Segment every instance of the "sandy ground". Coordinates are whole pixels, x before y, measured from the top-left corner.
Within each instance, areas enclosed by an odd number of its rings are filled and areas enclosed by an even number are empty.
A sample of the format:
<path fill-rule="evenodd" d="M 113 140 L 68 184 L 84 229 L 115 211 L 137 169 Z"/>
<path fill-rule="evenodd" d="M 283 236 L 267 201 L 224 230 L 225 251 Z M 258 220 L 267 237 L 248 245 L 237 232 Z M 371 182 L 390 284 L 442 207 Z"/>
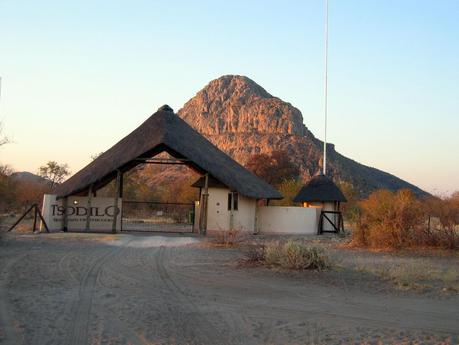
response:
<path fill-rule="evenodd" d="M 0 240 L 0 344 L 255 344 L 459 344 L 459 299 L 458 295 L 438 296 L 392 290 L 385 282 L 345 271 L 286 273 L 258 267 L 242 267 L 237 263 L 242 253 L 236 249 L 219 249 L 203 246 L 199 238 L 182 236 L 63 234 L 23 235 L 11 234 Z"/>

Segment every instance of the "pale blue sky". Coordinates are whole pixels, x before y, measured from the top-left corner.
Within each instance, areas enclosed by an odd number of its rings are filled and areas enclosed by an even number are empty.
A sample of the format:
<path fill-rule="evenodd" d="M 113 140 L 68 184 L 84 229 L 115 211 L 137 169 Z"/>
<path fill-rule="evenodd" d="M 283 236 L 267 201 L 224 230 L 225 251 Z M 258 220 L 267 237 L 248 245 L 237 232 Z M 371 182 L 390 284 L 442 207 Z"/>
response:
<path fill-rule="evenodd" d="M 241 74 L 250 77 L 272 94 L 298 107 L 303 114 L 305 124 L 318 138 L 323 139 L 323 2 L 319 0 L 301 1 L 83 1 L 0 1 L 0 75 L 3 79 L 0 118 L 4 123 L 4 130 L 15 142 L 0 149 L 0 164 L 8 163 L 17 170 L 37 171 L 38 167 L 48 160 L 67 162 L 74 173 L 89 162 L 91 155 L 107 149 L 136 127 L 160 106 L 167 103 L 177 110 L 211 80 L 225 74 Z M 388 171 L 431 192 L 443 193 L 459 189 L 459 1 L 419 1 L 389 0 L 372 1 L 330 0 L 329 115 L 329 140 L 335 144 L 338 151 L 362 163 Z"/>

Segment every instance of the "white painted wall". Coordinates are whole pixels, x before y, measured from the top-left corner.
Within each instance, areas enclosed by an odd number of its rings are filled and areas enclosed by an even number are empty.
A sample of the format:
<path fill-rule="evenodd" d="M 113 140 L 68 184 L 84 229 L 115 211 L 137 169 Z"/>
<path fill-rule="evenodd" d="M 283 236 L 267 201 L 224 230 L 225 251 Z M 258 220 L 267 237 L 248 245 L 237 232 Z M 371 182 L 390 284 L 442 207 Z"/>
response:
<path fill-rule="evenodd" d="M 208 188 L 209 197 L 208 202 L 207 229 L 211 231 L 225 231 L 230 229 L 230 212 L 228 209 L 228 194 L 230 190 L 226 188 Z M 239 194 L 238 199 L 238 210 L 233 210 L 234 218 L 234 229 L 245 231 L 253 232 L 255 227 L 255 215 L 256 203 L 255 199 L 250 199 Z M 196 212 L 194 229 L 198 229 L 199 225 L 199 205 L 196 204 Z"/>
<path fill-rule="evenodd" d="M 251 232 L 256 232 L 255 225 L 255 220 L 257 216 L 257 229 L 260 234 L 317 234 L 317 230 L 319 217 L 322 208 L 302 207 L 264 206 L 258 207 L 258 215 L 257 213 L 256 200 L 239 195 L 238 210 L 234 212 L 234 228 L 240 230 Z M 230 229 L 230 211 L 228 211 L 228 197 L 229 189 L 223 188 L 209 188 L 207 227 L 208 231 L 225 231 Z M 196 211 L 194 229 L 197 230 L 199 226 L 199 214 L 200 206 L 196 203 Z"/>
<path fill-rule="evenodd" d="M 229 230 L 229 217 L 230 213 L 227 209 L 227 197 L 229 190 L 222 188 L 209 188 L 208 191 L 209 195 L 208 200 L 207 229 L 212 231 L 223 230 Z"/>
<path fill-rule="evenodd" d="M 234 211 L 234 225 L 235 229 L 238 229 L 246 231 L 255 232 L 256 203 L 255 199 L 248 198 L 239 194 L 239 200 L 238 211 Z"/>
<path fill-rule="evenodd" d="M 114 210 L 114 198 L 92 197 L 91 203 L 90 230 L 111 230 L 112 226 Z M 52 231 L 62 230 L 63 222 L 63 216 L 64 208 L 62 199 L 58 200 L 56 195 L 44 194 L 42 214 L 49 228 Z M 86 226 L 87 202 L 87 197 L 69 196 L 67 203 L 67 208 L 68 230 L 85 230 Z M 121 212 L 117 220 L 117 230 L 121 230 Z M 118 206 L 121 211 L 122 201 L 119 197 L 118 202 Z M 43 224 L 40 229 L 44 230 Z"/>
<path fill-rule="evenodd" d="M 264 206 L 259 207 L 258 216 L 259 228 L 261 234 L 267 234 L 271 233 L 276 234 L 317 234 L 318 219 L 320 214 L 321 209 L 319 208 L 291 207 L 277 206 Z"/>

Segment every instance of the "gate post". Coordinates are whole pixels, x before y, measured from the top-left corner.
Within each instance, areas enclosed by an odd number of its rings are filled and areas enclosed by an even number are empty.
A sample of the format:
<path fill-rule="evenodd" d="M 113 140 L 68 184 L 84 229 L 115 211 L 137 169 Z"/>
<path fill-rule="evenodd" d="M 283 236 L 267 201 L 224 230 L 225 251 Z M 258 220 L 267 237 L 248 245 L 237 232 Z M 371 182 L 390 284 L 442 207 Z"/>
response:
<path fill-rule="evenodd" d="M 259 226 L 260 225 L 259 222 L 260 222 L 259 219 L 259 199 L 256 199 L 255 206 L 255 212 L 254 229 L 254 234 L 259 234 L 260 229 Z"/>
<path fill-rule="evenodd" d="M 207 227 L 207 221 L 208 201 L 208 195 L 209 197 L 208 190 L 208 173 L 206 173 L 205 176 L 204 190 L 202 194 L 202 198 L 200 216 L 200 224 L 199 228 L 200 234 L 205 235 L 206 235 Z"/>
<path fill-rule="evenodd" d="M 88 231 L 90 230 L 90 224 L 91 208 L 92 196 L 93 184 L 92 184 L 89 186 L 87 204 L 87 208 L 86 221 L 85 230 Z"/>
<path fill-rule="evenodd" d="M 234 204 L 235 192 L 231 191 L 230 192 L 231 197 L 230 208 L 230 216 L 229 229 L 227 230 L 231 231 L 234 230 Z"/>
<path fill-rule="evenodd" d="M 119 210 L 118 205 L 118 198 L 120 194 L 121 177 L 121 173 L 120 170 L 117 170 L 116 183 L 114 201 L 114 213 L 112 225 L 112 233 L 116 233 L 117 232 L 116 225 L 117 227 L 117 222 Z"/>
<path fill-rule="evenodd" d="M 63 198 L 63 202 L 62 202 L 64 210 L 62 221 L 62 231 L 67 232 L 68 230 L 68 198 L 67 196 Z"/>

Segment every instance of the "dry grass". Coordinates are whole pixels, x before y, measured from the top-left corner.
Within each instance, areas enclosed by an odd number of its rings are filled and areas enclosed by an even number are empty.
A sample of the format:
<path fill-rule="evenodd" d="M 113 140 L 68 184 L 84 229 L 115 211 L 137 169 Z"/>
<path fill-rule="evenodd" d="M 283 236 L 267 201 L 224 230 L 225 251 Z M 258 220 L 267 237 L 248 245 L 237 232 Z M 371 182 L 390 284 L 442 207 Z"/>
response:
<path fill-rule="evenodd" d="M 315 246 L 309 246 L 299 241 L 289 240 L 285 242 L 279 241 L 271 241 L 264 244 L 252 244 L 245 247 L 245 254 L 246 262 L 253 263 L 261 263 L 269 267 L 279 267 L 292 270 L 304 270 L 309 269 L 322 270 L 330 267 L 330 262 L 327 256 L 324 255 L 323 249 Z"/>
<path fill-rule="evenodd" d="M 259 264 L 265 262 L 266 246 L 262 243 L 248 243 L 243 246 L 243 251 L 245 259 L 244 258 L 244 263 L 253 264 Z"/>
<path fill-rule="evenodd" d="M 373 274 L 385 280 L 391 281 L 398 288 L 404 290 L 422 290 L 428 288 L 440 287 L 443 292 L 448 292 L 459 293 L 459 267 L 444 269 L 430 265 L 427 261 L 419 260 L 409 264 L 405 263 L 397 263 L 399 264 L 389 263 L 385 266 L 368 264 L 360 265 L 357 268 L 358 271 Z"/>
<path fill-rule="evenodd" d="M 250 235 L 246 232 L 238 229 L 233 230 L 208 232 L 208 244 L 218 247 L 229 248 L 239 246 L 247 243 Z"/>

